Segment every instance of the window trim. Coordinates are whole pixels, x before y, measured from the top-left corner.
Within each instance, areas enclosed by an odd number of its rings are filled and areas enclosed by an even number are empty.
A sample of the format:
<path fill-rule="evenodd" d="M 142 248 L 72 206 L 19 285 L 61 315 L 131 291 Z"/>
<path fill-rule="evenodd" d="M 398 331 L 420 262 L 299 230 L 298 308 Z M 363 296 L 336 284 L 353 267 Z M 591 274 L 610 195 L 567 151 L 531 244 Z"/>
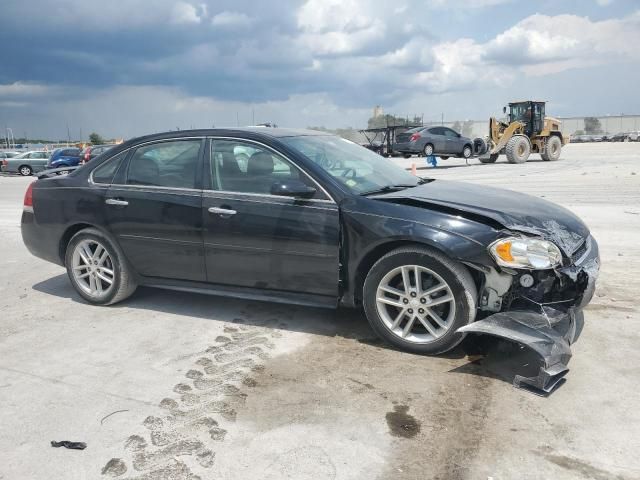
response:
<path fill-rule="evenodd" d="M 208 192 L 227 194 L 244 195 L 256 197 L 263 197 L 280 199 L 287 198 L 294 200 L 309 202 L 317 202 L 337 204 L 335 200 L 325 188 L 321 185 L 304 169 L 296 162 L 274 148 L 261 142 L 256 140 L 237 137 L 223 136 L 209 136 L 208 147 L 204 161 L 209 162 L 205 165 L 209 181 L 212 185 L 211 171 L 211 153 L 213 145 L 216 140 L 231 140 L 254 144 L 268 149 L 292 164 L 296 168 L 312 181 L 327 197 L 327 199 L 302 199 L 294 197 L 288 197 L 277 195 L 248 192 L 240 192 L 228 190 L 215 190 L 211 185 L 203 186 L 203 192 Z"/>

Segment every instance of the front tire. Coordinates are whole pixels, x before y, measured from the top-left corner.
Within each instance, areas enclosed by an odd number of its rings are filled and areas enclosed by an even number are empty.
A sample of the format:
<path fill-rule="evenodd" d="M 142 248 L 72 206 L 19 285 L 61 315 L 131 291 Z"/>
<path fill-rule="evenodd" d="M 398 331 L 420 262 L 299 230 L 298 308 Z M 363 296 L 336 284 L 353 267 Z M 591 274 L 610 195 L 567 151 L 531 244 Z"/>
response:
<path fill-rule="evenodd" d="M 375 263 L 369 272 L 364 283 L 363 300 L 366 316 L 373 330 L 383 339 L 402 350 L 423 354 L 439 354 L 454 348 L 463 340 L 464 334 L 456 333 L 457 329 L 472 322 L 475 318 L 477 299 L 477 290 L 472 278 L 465 267 L 435 250 L 419 247 L 408 247 L 391 251 Z"/>
<path fill-rule="evenodd" d="M 556 136 L 552 136 L 547 140 L 546 145 L 544 150 L 541 154 L 541 158 L 545 161 L 554 161 L 559 159 L 561 154 L 562 144 L 560 138 Z"/>
<path fill-rule="evenodd" d="M 135 290 L 137 286 L 131 270 L 121 250 L 102 232 L 93 228 L 89 228 L 80 231 L 72 237 L 67 247 L 65 257 L 65 264 L 70 281 L 76 290 L 87 302 L 97 305 L 110 305 L 121 301 L 130 296 Z"/>
<path fill-rule="evenodd" d="M 19 170 L 20 175 L 25 176 L 31 176 L 33 172 L 32 168 L 31 167 L 27 165 L 24 165 L 20 167 Z"/>
<path fill-rule="evenodd" d="M 466 145 L 463 150 L 462 153 L 463 158 L 468 159 L 470 158 L 473 152 L 472 148 L 470 145 Z"/>
<path fill-rule="evenodd" d="M 511 138 L 506 145 L 506 155 L 509 163 L 519 164 L 524 163 L 528 160 L 531 150 L 531 145 L 529 139 L 522 135 L 518 135 Z"/>

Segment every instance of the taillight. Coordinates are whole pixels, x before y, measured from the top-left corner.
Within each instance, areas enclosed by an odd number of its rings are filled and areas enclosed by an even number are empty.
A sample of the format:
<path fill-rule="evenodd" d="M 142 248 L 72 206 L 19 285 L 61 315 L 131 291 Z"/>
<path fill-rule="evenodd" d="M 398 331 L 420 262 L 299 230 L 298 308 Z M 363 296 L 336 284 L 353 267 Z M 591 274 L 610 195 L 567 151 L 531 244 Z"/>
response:
<path fill-rule="evenodd" d="M 35 182 L 32 182 L 28 187 L 28 188 L 25 194 L 23 206 L 23 209 L 29 211 L 33 212 L 33 189 Z"/>
<path fill-rule="evenodd" d="M 5 167 L 9 166 L 8 165 L 8 160 L 6 159 L 4 159 L 3 162 L 2 162 Z"/>
<path fill-rule="evenodd" d="M 411 135 L 410 140 L 412 143 L 421 137 L 419 133 L 415 133 Z"/>

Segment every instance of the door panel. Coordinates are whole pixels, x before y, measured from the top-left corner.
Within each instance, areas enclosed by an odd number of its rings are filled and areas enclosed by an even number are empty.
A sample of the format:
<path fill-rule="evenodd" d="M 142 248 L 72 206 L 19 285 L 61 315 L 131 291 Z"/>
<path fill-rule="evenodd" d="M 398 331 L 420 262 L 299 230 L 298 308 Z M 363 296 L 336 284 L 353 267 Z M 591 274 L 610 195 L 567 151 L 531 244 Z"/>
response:
<path fill-rule="evenodd" d="M 127 206 L 113 205 L 105 205 L 110 230 L 115 235 L 127 258 L 139 274 L 146 276 L 201 281 L 205 281 L 206 277 L 204 270 L 204 254 L 202 242 L 201 218 L 202 200 L 201 192 L 172 191 L 168 190 L 111 186 L 106 198 L 126 202 Z"/>
<path fill-rule="evenodd" d="M 452 154 L 458 154 L 462 152 L 462 147 L 460 144 L 461 140 L 460 139 L 455 131 L 447 128 L 443 128 L 443 132 L 446 140 L 446 152 Z"/>
<path fill-rule="evenodd" d="M 429 140 L 434 146 L 435 153 L 444 153 L 447 151 L 446 142 L 446 137 L 442 133 L 442 129 L 438 127 L 428 129 Z"/>
<path fill-rule="evenodd" d="M 212 189 L 204 192 L 202 209 L 207 277 L 211 283 L 338 297 L 339 235 L 339 209 L 310 178 L 290 161 L 267 147 L 239 140 L 215 140 L 211 142 L 210 162 L 206 172 L 210 175 Z M 270 187 L 275 181 L 298 180 L 317 189 L 317 198 L 303 199 L 270 195 Z"/>
<path fill-rule="evenodd" d="M 138 273 L 145 276 L 197 281 L 206 281 L 202 235 L 202 191 L 199 184 L 204 141 L 200 139 L 190 139 L 159 142 L 137 148 L 116 174 L 116 185 L 110 185 L 105 200 L 105 208 L 110 229 L 116 237 L 126 256 Z"/>
<path fill-rule="evenodd" d="M 339 227 L 338 210 L 335 205 L 281 198 L 255 197 L 239 194 L 225 194 L 221 192 L 204 192 L 203 204 L 205 251 L 208 281 L 213 283 L 314 294 L 338 296 L 338 259 Z M 231 215 L 208 211 L 212 208 L 220 208 L 237 212 Z"/>

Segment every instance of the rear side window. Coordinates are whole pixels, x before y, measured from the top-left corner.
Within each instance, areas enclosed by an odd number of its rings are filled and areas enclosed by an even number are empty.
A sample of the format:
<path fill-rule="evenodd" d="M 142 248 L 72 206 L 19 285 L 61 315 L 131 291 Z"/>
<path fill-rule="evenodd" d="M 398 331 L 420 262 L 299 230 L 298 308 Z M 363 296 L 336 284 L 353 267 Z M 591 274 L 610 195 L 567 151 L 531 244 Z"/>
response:
<path fill-rule="evenodd" d="M 173 188 L 187 188 L 192 189 L 196 188 L 196 177 L 199 161 L 199 153 L 202 141 L 198 140 L 181 140 L 164 142 L 143 146 L 136 150 L 129 163 L 126 183 L 130 185 L 138 185 L 157 186 Z"/>
<path fill-rule="evenodd" d="M 107 184 L 112 184 L 114 176 L 125 157 L 128 151 L 124 151 L 126 152 L 122 152 L 101 165 L 93 171 L 93 179 L 94 183 Z"/>

